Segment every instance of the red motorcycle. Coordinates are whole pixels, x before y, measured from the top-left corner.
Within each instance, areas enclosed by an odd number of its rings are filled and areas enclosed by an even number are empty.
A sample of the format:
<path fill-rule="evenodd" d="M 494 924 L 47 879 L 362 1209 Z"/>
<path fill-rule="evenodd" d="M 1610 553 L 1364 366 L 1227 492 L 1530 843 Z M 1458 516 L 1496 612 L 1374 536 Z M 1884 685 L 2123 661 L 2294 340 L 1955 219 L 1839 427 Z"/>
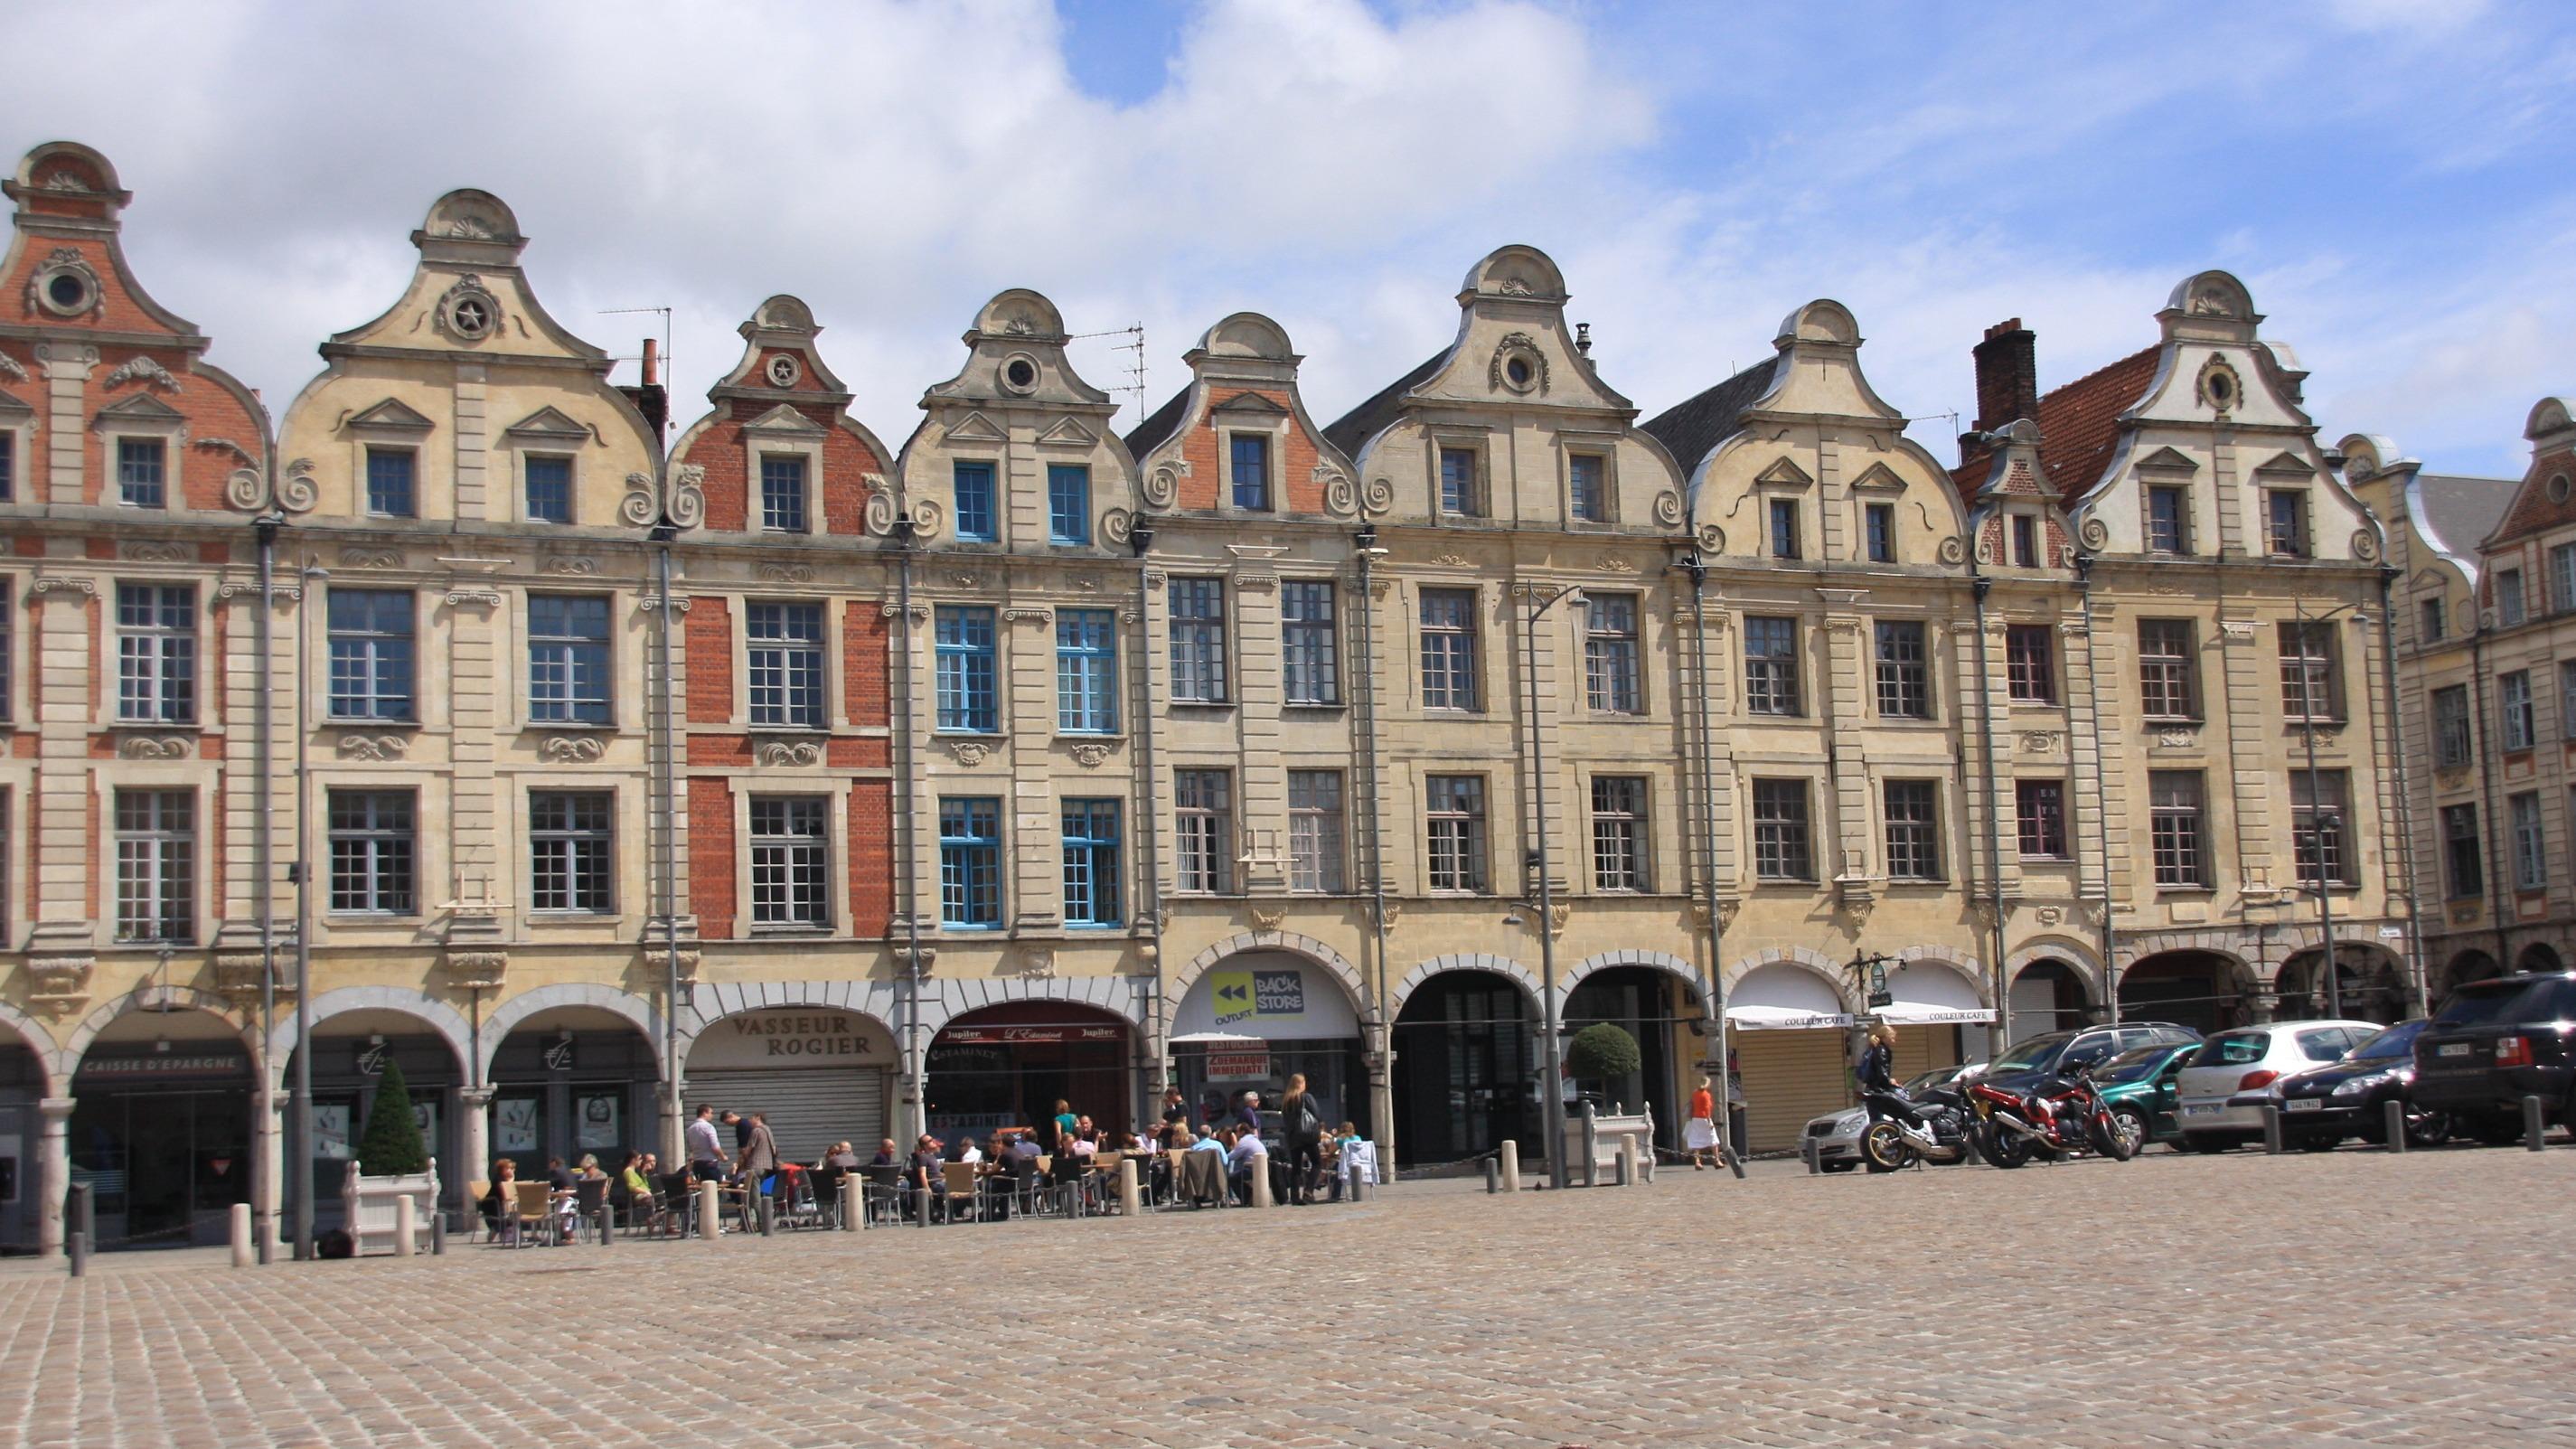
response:
<path fill-rule="evenodd" d="M 1967 1098 L 1975 1119 L 1972 1130 L 1977 1150 L 1998 1168 L 2016 1168 L 2040 1153 L 2059 1161 L 2093 1153 L 2121 1163 L 2133 1157 L 2140 1143 L 2123 1131 L 2092 1085 L 2089 1068 L 2079 1065 L 2057 1076 L 2027 1096 L 1974 1081 L 1968 1085 Z"/>

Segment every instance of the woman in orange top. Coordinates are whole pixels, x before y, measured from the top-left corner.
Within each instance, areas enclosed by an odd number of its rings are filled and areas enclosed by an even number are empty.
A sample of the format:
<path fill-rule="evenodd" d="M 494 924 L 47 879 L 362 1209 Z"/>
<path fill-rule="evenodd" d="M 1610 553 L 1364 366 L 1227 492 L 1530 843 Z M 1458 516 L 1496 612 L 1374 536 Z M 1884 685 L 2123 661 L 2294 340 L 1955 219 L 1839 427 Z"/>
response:
<path fill-rule="evenodd" d="M 1702 1077 L 1690 1101 L 1689 1114 L 1685 1129 L 1685 1147 L 1689 1150 L 1694 1171 L 1708 1167 L 1707 1157 L 1718 1143 L 1713 1119 L 1714 1103 L 1710 1078 Z"/>

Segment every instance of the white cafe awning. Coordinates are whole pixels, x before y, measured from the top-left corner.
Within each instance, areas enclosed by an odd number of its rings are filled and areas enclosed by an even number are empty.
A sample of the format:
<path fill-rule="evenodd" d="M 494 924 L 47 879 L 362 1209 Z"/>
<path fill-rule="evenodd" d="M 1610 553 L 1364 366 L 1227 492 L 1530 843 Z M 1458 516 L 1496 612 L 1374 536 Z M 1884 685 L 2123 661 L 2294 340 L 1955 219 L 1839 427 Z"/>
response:
<path fill-rule="evenodd" d="M 1740 1030 L 1840 1029 L 1851 1026 L 1853 1018 L 1844 1013 L 1822 1013 L 1788 1008 L 1757 1005 L 1729 1006 L 1725 1013 L 1728 1023 Z"/>
<path fill-rule="evenodd" d="M 1942 963 L 1918 960 L 1901 966 L 1887 976 L 1887 988 L 1894 1001 L 1888 1006 L 1873 1009 L 1871 1015 L 1891 1025 L 1918 1025 L 1990 1023 L 1996 1019 L 1995 1010 L 1984 1005 L 1973 982 L 1956 969 Z"/>
<path fill-rule="evenodd" d="M 1772 963 L 1749 972 L 1728 991 L 1727 1021 L 1740 1029 L 1759 1030 L 1830 1029 L 1848 1027 L 1853 1021 L 1831 983 L 1815 972 L 1787 963 Z"/>

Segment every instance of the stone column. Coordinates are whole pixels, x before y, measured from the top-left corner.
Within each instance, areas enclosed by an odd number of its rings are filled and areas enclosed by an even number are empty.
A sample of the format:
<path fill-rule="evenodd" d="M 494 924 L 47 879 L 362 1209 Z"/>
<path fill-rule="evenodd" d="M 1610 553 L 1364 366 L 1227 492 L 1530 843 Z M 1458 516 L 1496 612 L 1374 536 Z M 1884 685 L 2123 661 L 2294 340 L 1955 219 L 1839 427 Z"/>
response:
<path fill-rule="evenodd" d="M 37 1190 L 39 1195 L 39 1249 L 44 1256 L 57 1256 L 63 1251 L 65 1234 L 64 1209 L 69 1180 L 67 1122 L 75 1107 L 74 1097 L 47 1097 L 40 1102 L 42 1121 L 38 1158 Z"/>
<path fill-rule="evenodd" d="M 464 1159 L 460 1170 L 450 1175 L 461 1200 L 467 1192 L 467 1181 L 487 1178 L 492 1169 L 489 1141 L 489 1107 L 494 1095 L 494 1088 L 483 1086 L 461 1089 L 458 1095 L 460 1122 L 460 1152 Z"/>
<path fill-rule="evenodd" d="M 253 1099 L 253 1204 L 257 1232 L 270 1249 L 270 1262 L 280 1261 L 284 1244 L 283 1221 L 284 1138 L 282 1118 L 286 1095 L 275 1087 L 280 1065 L 261 1062 L 262 1086 Z"/>

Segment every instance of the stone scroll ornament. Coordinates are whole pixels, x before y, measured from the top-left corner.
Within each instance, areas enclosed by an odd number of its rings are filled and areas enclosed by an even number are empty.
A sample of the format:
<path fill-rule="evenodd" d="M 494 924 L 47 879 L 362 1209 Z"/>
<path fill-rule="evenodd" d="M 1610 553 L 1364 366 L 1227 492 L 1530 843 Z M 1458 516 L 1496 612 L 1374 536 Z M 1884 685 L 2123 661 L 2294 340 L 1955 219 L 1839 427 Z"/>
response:
<path fill-rule="evenodd" d="M 872 473 L 865 475 L 868 497 L 863 513 L 863 523 L 869 534 L 890 537 L 898 519 L 906 516 L 906 512 L 891 483 L 882 475 Z M 931 537 L 939 532 L 945 514 L 935 501 L 924 498 L 913 501 L 907 513 L 916 536 Z"/>
<path fill-rule="evenodd" d="M 703 490 L 704 468 L 697 464 L 676 464 L 664 470 L 669 494 L 667 502 L 656 495 L 653 477 L 641 472 L 630 472 L 625 479 L 628 490 L 620 502 L 620 517 L 635 527 L 653 527 L 666 516 L 674 527 L 685 529 L 700 527 L 706 510 Z"/>

